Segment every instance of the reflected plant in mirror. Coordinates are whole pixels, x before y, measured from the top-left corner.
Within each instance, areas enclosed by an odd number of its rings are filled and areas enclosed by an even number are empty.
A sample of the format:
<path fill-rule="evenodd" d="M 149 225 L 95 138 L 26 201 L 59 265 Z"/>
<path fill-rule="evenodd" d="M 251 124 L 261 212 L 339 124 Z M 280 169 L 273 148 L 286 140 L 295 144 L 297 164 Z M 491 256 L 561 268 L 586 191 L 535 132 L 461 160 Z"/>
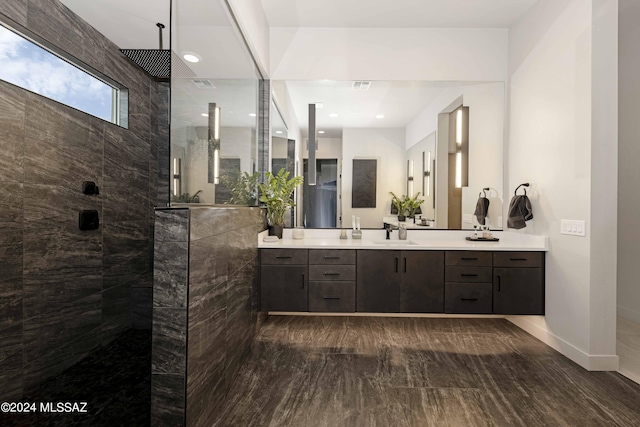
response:
<path fill-rule="evenodd" d="M 258 172 L 256 172 L 252 175 L 246 172 L 241 172 L 238 168 L 232 172 L 228 174 L 220 176 L 220 184 L 227 188 L 230 194 L 230 199 L 224 203 L 229 204 L 248 206 L 255 206 L 257 199 L 257 184 L 260 176 Z"/>

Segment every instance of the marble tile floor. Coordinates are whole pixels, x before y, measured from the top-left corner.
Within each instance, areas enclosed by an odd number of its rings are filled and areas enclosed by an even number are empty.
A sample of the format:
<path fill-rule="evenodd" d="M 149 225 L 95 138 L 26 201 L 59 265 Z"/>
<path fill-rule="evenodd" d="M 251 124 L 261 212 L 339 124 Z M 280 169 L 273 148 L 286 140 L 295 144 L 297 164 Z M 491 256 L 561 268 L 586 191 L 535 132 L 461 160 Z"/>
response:
<path fill-rule="evenodd" d="M 619 372 L 638 383 L 640 383 L 640 324 L 625 318 L 618 316 L 617 321 L 617 351 L 619 358 Z"/>
<path fill-rule="evenodd" d="M 90 426 L 150 426 L 151 336 L 151 330 L 127 330 L 112 342 L 44 384 L 37 390 L 24 397 L 20 402 L 87 402 L 87 413 L 67 414 L 63 413 L 7 414 L 0 414 L 0 426 L 32 427 L 49 426 L 55 427 Z"/>
<path fill-rule="evenodd" d="M 271 316 L 266 320 L 254 344 L 253 351 L 225 400 L 217 403 L 218 419 L 210 421 L 214 426 L 332 426 L 453 426 L 640 426 L 640 386 L 615 372 L 588 372 L 504 319 L 424 319 L 398 318 Z"/>

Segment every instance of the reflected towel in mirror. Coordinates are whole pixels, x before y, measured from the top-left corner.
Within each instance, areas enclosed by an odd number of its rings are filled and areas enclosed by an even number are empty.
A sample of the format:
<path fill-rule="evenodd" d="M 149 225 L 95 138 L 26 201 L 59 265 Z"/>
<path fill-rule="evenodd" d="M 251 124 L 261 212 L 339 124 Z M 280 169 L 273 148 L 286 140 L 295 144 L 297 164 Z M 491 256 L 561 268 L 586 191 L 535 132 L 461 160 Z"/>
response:
<path fill-rule="evenodd" d="M 485 225 L 486 219 L 488 213 L 489 203 L 489 199 L 485 197 L 479 197 L 476 206 L 474 214 L 476 216 L 477 220 L 480 225 Z"/>

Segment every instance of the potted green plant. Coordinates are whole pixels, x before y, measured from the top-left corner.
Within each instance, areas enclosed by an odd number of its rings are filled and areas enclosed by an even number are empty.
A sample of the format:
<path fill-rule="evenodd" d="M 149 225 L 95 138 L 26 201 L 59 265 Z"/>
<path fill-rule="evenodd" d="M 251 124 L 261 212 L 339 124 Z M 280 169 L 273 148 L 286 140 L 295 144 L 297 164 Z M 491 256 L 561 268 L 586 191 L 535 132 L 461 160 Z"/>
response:
<path fill-rule="evenodd" d="M 418 192 L 413 198 L 406 196 L 405 197 L 405 207 L 408 213 L 408 217 L 410 218 L 414 218 L 417 211 L 420 207 L 423 202 L 424 204 L 424 199 L 419 199 L 420 192 Z"/>
<path fill-rule="evenodd" d="M 405 212 L 406 214 L 406 206 L 405 199 L 406 201 L 406 196 L 399 197 L 392 192 L 389 193 L 392 195 L 392 202 L 391 200 L 392 205 L 396 208 L 398 217 L 398 221 L 405 221 L 406 219 Z"/>
<path fill-rule="evenodd" d="M 281 238 L 285 222 L 285 216 L 288 210 L 296 206 L 295 202 L 291 196 L 296 187 L 303 183 L 303 176 L 295 176 L 289 180 L 289 173 L 283 167 L 275 176 L 271 172 L 267 172 L 265 182 L 258 184 L 260 192 L 260 202 L 264 203 L 267 209 L 267 217 L 269 224 L 269 235 L 275 235 Z"/>
<path fill-rule="evenodd" d="M 199 195 L 202 191 L 203 190 L 199 190 L 192 196 L 188 193 L 183 193 L 179 195 L 171 197 L 171 202 L 176 203 L 198 203 L 200 202 Z"/>

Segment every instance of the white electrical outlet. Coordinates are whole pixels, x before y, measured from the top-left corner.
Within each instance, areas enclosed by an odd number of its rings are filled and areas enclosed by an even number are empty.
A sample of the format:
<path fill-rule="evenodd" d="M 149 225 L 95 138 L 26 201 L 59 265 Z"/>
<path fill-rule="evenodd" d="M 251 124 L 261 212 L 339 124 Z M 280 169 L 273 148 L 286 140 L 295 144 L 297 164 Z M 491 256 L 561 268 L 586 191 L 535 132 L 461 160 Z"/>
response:
<path fill-rule="evenodd" d="M 463 214 L 463 222 L 471 224 L 473 222 L 472 219 L 472 215 L 470 214 Z"/>
<path fill-rule="evenodd" d="M 581 220 L 567 220 L 561 219 L 561 234 L 580 236 L 586 236 L 586 222 Z"/>

